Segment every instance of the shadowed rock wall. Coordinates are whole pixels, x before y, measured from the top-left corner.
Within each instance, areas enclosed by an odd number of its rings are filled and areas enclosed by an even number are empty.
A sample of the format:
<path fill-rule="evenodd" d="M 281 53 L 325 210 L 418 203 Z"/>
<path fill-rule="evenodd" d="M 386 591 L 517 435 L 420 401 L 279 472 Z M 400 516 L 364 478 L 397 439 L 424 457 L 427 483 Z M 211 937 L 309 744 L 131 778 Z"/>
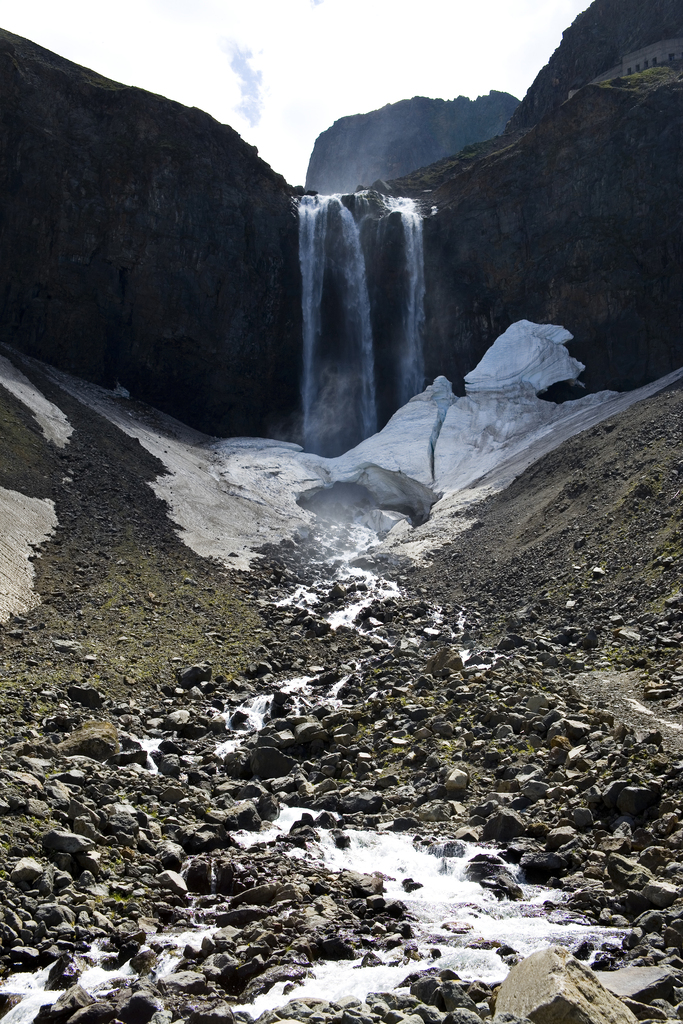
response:
<path fill-rule="evenodd" d="M 139 397 L 199 428 L 214 434 L 256 434 L 276 430 L 298 405 L 301 339 L 301 312 L 297 217 L 288 186 L 234 130 L 200 111 L 103 78 L 21 38 L 0 31 L 0 338 L 25 352 L 108 387 L 119 381 Z"/>
<path fill-rule="evenodd" d="M 398 177 L 459 151 L 465 146 L 488 139 L 500 133 L 518 102 L 511 94 L 494 91 L 473 101 L 463 96 L 450 101 L 420 97 L 389 104 L 378 110 L 341 118 L 316 139 L 307 174 L 306 187 L 324 194 L 353 192 L 361 184 L 368 186 L 377 180 Z"/>
<path fill-rule="evenodd" d="M 635 388 L 683 365 L 683 75 L 671 68 L 659 68 L 605 85 L 588 86 L 508 147 L 475 161 L 457 161 L 439 170 L 440 180 L 431 172 L 429 205 L 438 207 L 436 216 L 427 216 L 424 227 L 426 290 L 426 377 L 445 372 L 463 394 L 462 376 L 473 368 L 496 337 L 513 322 L 521 318 L 564 325 L 576 336 L 568 350 L 588 366 L 584 378 L 590 390 Z M 409 186 L 419 193 L 418 176 L 412 175 Z"/>
<path fill-rule="evenodd" d="M 569 91 L 580 88 L 620 62 L 623 55 L 660 40 L 683 35 L 683 0 L 594 0 L 590 7 L 581 13 L 563 34 L 561 44 L 538 75 L 509 122 L 508 130 L 512 131 L 533 126 L 546 114 L 560 105 L 568 98 Z"/>

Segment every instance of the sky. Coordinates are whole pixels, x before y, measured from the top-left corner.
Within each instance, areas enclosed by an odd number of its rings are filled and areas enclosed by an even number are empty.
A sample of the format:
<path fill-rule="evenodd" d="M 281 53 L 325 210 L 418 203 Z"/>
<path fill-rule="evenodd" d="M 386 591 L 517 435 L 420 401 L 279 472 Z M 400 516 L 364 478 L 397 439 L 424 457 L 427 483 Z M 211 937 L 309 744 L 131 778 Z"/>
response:
<path fill-rule="evenodd" d="M 561 40 L 562 32 L 589 3 L 583 0 L 385 0 L 85 0 L 0 0 L 0 25 L 100 74 L 202 109 L 236 129 L 290 184 L 303 184 L 314 139 L 341 116 L 368 111 L 416 95 L 450 99 L 462 94 L 473 99 L 494 89 L 522 96 Z"/>

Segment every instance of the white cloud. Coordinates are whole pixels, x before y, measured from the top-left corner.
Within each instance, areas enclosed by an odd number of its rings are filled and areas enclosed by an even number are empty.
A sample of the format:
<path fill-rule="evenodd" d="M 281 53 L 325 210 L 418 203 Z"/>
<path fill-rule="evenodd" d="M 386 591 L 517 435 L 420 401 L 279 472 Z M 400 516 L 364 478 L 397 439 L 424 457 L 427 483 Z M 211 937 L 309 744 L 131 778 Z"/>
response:
<path fill-rule="evenodd" d="M 452 98 L 462 93 L 473 98 L 496 88 L 521 97 L 560 41 L 562 32 L 588 4 L 588 0 L 479 0 L 475 5 L 461 0 L 422 0 L 417 14 L 413 0 L 323 0 L 116 0 L 59 0 L 0 0 L 0 25 L 114 79 L 145 88 L 206 111 L 239 131 L 273 167 L 295 185 L 303 182 L 311 149 L 318 134 L 344 115 L 371 110 L 413 95 Z M 225 40 L 235 41 L 226 61 Z"/>
<path fill-rule="evenodd" d="M 233 40 L 223 40 L 222 47 L 229 57 L 230 66 L 240 82 L 241 102 L 236 106 L 236 111 L 253 128 L 260 123 L 264 102 L 261 94 L 263 74 L 261 70 L 257 70 L 252 66 L 253 54 L 250 49 L 241 47 Z"/>

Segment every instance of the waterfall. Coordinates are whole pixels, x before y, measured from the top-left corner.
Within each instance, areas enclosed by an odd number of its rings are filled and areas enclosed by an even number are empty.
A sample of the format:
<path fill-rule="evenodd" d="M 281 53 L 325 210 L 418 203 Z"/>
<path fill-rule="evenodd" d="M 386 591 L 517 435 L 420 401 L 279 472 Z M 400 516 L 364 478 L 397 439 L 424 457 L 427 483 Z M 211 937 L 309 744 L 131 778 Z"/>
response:
<path fill-rule="evenodd" d="M 304 449 L 331 456 L 341 453 L 377 431 L 393 411 L 422 389 L 424 381 L 422 336 L 424 297 L 422 220 L 412 199 L 388 199 L 373 192 L 347 196 L 304 196 L 299 205 L 299 255 L 302 278 L 303 368 L 301 387 Z M 393 283 L 385 287 L 382 272 L 383 252 L 396 250 L 395 243 L 387 244 L 386 237 L 395 237 L 400 233 L 400 273 L 387 275 Z M 370 279 L 374 298 L 371 302 Z"/>
<path fill-rule="evenodd" d="M 423 236 L 423 221 L 413 200 L 406 198 L 387 198 L 385 202 L 390 210 L 396 210 L 400 213 L 405 237 L 405 259 L 408 282 L 404 319 L 406 344 L 401 359 L 401 371 L 399 379 L 399 405 L 403 405 L 424 388 L 424 361 L 422 333 L 424 321 L 424 298 L 425 294 Z"/>
<path fill-rule="evenodd" d="M 314 441 L 313 434 L 313 411 L 316 394 L 315 361 L 317 344 L 320 333 L 321 305 L 324 269 L 324 247 L 328 207 L 334 197 L 302 197 L 299 209 L 299 256 L 302 279 L 303 346 L 303 375 L 302 386 L 303 432 L 304 447 L 309 450 Z"/>
<path fill-rule="evenodd" d="M 373 338 L 370 314 L 370 305 L 367 286 L 365 261 L 361 247 L 359 229 L 350 211 L 340 203 L 344 247 L 348 255 L 343 263 L 347 285 L 348 308 L 347 313 L 354 333 L 358 340 L 360 394 L 359 399 L 362 428 L 365 437 L 371 436 L 377 429 Z"/>

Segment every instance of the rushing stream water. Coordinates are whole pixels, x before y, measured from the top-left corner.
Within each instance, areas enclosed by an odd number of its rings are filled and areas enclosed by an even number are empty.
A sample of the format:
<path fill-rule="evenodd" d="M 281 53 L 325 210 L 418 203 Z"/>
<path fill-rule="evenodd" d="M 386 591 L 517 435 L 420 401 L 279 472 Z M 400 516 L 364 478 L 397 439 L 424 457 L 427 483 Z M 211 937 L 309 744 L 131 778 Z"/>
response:
<path fill-rule="evenodd" d="M 463 981 L 480 980 L 493 985 L 502 981 L 515 957 L 555 943 L 574 948 L 587 939 L 596 948 L 606 942 L 620 943 L 621 933 L 598 926 L 562 907 L 566 897 L 562 890 L 527 884 L 519 869 L 508 863 L 504 869 L 521 889 L 520 899 L 503 898 L 471 877 L 471 860 L 480 854 L 497 855 L 495 847 L 456 840 L 445 843 L 379 829 L 373 830 L 346 828 L 347 845 L 338 846 L 334 834 L 322 828 L 306 847 L 285 845 L 280 856 L 303 859 L 330 872 L 352 871 L 367 875 L 382 874 L 385 900 L 400 899 L 406 907 L 413 938 L 409 947 L 399 940 L 396 949 L 376 949 L 370 963 L 322 960 L 313 964 L 307 978 L 293 989 L 291 983 L 278 983 L 251 1003 L 236 1007 L 254 1017 L 293 998 L 316 997 L 331 1001 L 348 995 L 363 999 L 370 992 L 391 990 L 402 984 L 410 973 L 434 966 L 453 969 Z M 340 606 L 327 615 L 333 627 L 357 628 L 357 615 L 375 599 L 400 596 L 399 586 L 358 563 L 370 552 L 375 534 L 358 524 L 329 527 L 336 534 L 333 579 L 325 550 L 312 560 L 307 582 L 293 584 L 276 606 L 293 610 L 316 608 L 334 582 L 346 584 L 350 591 Z M 212 934 L 211 916 L 196 897 L 188 897 L 191 927 L 168 927 L 152 938 L 159 953 L 152 977 L 156 981 L 178 967 L 186 943 L 199 944 L 203 936 Z M 0 993 L 22 998 L 5 1016 L 6 1024 L 30 1024 L 42 1004 L 54 1002 L 62 992 L 45 990 L 49 967 L 35 972 L 17 972 L 1 982 Z M 235 751 L 247 735 L 256 733 L 268 724 L 273 693 L 258 693 L 223 715 L 230 736 L 216 743 L 215 753 L 223 758 Z M 136 978 L 130 962 L 111 970 L 102 965 L 106 955 L 97 942 L 78 958 L 82 968 L 79 983 L 92 995 L 103 997 Z M 322 694 L 313 676 L 301 674 L 277 683 L 278 690 L 294 697 L 293 714 L 302 714 L 322 699 L 330 708 L 342 705 L 338 693 L 350 675 L 343 675 Z M 296 792 L 275 821 L 256 832 L 236 832 L 233 836 L 243 849 L 273 842 L 309 811 L 297 805 Z M 446 640 L 453 634 L 436 608 L 420 641 L 430 647 L 430 632 Z M 147 770 L 157 772 L 154 758 L 161 740 L 144 736 L 140 741 L 148 755 Z M 361 660 L 344 667 L 350 672 L 364 672 Z M 379 638 L 385 651 L 391 648 L 391 635 Z M 500 954 L 508 945 L 512 958 Z M 405 961 L 406 949 L 411 948 L 411 960 Z M 380 630 L 379 622 L 367 635 Z"/>

